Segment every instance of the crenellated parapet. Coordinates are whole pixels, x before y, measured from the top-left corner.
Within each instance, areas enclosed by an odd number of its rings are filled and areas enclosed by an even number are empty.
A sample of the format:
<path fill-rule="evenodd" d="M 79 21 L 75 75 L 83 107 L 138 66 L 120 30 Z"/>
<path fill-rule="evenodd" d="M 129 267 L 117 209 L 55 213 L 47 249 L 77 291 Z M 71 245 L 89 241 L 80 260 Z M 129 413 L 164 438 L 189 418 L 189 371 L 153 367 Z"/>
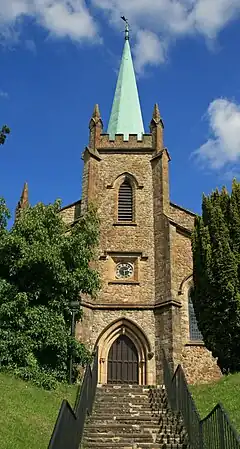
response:
<path fill-rule="evenodd" d="M 116 133 L 113 139 L 112 134 L 106 133 L 103 132 L 103 124 L 98 105 L 95 106 L 93 114 L 91 118 L 89 128 L 90 128 L 89 143 L 88 149 L 93 150 L 115 150 L 115 149 L 123 151 L 138 150 L 146 150 L 150 151 L 152 150 L 158 153 L 162 152 L 164 148 L 163 139 L 163 129 L 164 127 L 162 119 L 160 115 L 159 109 L 157 104 L 155 104 L 150 126 L 150 133 L 143 133 L 140 137 L 139 133 L 129 133 L 126 139 L 126 134 L 122 133 Z"/>
<path fill-rule="evenodd" d="M 127 141 L 124 137 L 124 134 L 119 134 L 115 135 L 115 140 L 111 139 L 109 134 L 101 134 L 98 146 L 98 149 L 116 149 L 114 148 L 123 149 L 128 149 L 128 150 L 133 148 L 140 149 L 152 149 L 152 134 L 144 134 L 142 135 L 142 139 L 140 141 L 137 134 L 129 134 L 129 137 Z"/>

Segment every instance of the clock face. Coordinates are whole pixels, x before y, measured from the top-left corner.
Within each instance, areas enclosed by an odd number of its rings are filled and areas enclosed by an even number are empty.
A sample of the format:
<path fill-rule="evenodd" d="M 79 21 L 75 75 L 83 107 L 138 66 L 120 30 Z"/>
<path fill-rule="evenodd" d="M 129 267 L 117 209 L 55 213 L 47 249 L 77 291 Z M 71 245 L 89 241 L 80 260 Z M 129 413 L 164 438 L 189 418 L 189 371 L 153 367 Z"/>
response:
<path fill-rule="evenodd" d="M 117 278 L 124 279 L 132 277 L 133 273 L 133 265 L 130 263 L 118 263 L 116 269 L 116 276 Z"/>

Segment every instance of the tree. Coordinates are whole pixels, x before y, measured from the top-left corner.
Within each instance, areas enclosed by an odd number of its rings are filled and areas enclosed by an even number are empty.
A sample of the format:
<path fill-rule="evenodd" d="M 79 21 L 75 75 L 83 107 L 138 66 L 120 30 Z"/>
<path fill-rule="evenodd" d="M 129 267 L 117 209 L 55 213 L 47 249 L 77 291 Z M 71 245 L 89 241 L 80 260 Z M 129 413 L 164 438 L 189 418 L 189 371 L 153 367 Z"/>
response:
<path fill-rule="evenodd" d="M 46 206 L 41 203 L 23 210 L 10 231 L 6 230 L 6 217 L 5 202 L 2 206 L 2 218 L 0 224 L 2 223 L 2 234 L 0 242 L 0 369 L 12 370 L 17 374 L 26 379 L 31 379 L 35 382 L 49 389 L 57 381 L 67 381 L 68 361 L 71 353 L 75 361 L 74 375 L 77 376 L 77 365 L 84 364 L 89 360 L 90 354 L 83 345 L 70 336 L 71 315 L 69 306 L 70 302 L 79 298 L 79 293 L 95 295 L 99 287 L 99 275 L 89 264 L 94 257 L 98 241 L 98 219 L 94 208 L 90 207 L 74 226 L 68 227 L 63 221 L 59 212 L 61 203 L 58 201 L 51 205 Z M 78 320 L 82 314 L 79 305 Z"/>
<path fill-rule="evenodd" d="M 212 351 L 214 357 L 218 357 L 218 363 L 222 370 L 231 372 L 240 371 L 240 249 L 240 185 L 234 180 L 232 186 L 232 191 L 229 195 L 224 187 L 221 192 L 217 190 L 208 196 L 203 196 L 202 209 L 202 216 L 196 216 L 194 230 L 192 238 L 194 287 L 192 299 L 200 330 L 207 348 Z"/>
<path fill-rule="evenodd" d="M 5 231 L 6 233 L 6 228 L 9 217 L 10 219 L 10 214 L 5 202 L 4 198 L 0 198 L 0 238 Z"/>
<path fill-rule="evenodd" d="M 10 130 L 8 126 L 6 125 L 4 125 L 0 131 L 0 145 L 4 144 L 6 139 L 7 134 L 11 133 L 10 132 Z"/>

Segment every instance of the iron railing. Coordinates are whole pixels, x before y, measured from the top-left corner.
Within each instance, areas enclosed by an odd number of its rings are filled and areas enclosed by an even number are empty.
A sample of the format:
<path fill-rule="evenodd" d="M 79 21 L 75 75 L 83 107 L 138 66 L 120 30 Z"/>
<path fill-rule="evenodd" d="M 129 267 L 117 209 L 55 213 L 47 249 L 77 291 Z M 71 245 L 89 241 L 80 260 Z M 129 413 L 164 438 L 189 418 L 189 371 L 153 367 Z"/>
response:
<path fill-rule="evenodd" d="M 79 386 L 74 408 L 71 407 L 67 400 L 63 400 L 48 447 L 48 449 L 78 449 L 82 439 L 86 416 L 91 414 L 94 402 L 98 378 L 98 351 L 96 351 L 92 367 L 88 364 L 85 370 L 83 381 L 81 386 Z"/>
<path fill-rule="evenodd" d="M 240 437 L 229 420 L 228 416 L 221 403 L 218 403 L 210 413 L 201 421 L 203 437 L 203 440 L 206 448 L 211 449 L 240 449 Z"/>
<path fill-rule="evenodd" d="M 176 413 L 181 415 L 188 437 L 189 445 L 191 449 L 240 449 L 240 437 L 234 428 L 226 412 L 221 404 L 217 404 L 211 412 L 203 419 L 201 419 L 192 396 L 189 389 L 184 372 L 179 364 L 174 374 L 170 364 L 167 359 L 165 351 L 163 349 L 163 366 L 164 382 L 170 407 Z"/>

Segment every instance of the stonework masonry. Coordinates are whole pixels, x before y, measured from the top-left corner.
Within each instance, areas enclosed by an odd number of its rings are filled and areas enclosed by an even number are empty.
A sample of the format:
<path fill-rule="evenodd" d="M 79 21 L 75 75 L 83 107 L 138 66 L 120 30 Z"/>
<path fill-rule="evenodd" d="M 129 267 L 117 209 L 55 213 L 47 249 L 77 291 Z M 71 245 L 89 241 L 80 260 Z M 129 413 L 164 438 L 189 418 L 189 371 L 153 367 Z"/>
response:
<path fill-rule="evenodd" d="M 83 318 L 77 325 L 77 338 L 85 343 L 92 350 L 99 345 L 99 380 L 105 384 L 109 379 L 108 355 L 110 350 L 123 334 L 128 336 L 134 344 L 138 354 L 139 383 L 146 384 L 162 383 L 161 350 L 164 348 L 174 368 L 180 362 L 183 366 L 190 383 L 211 381 L 221 376 L 216 361 L 201 341 L 191 341 L 189 331 L 189 294 L 192 284 L 192 269 L 191 232 L 194 225 L 195 214 L 169 201 L 169 191 L 168 166 L 170 159 L 169 153 L 163 145 L 163 124 L 158 108 L 155 106 L 149 134 L 144 135 L 141 141 L 134 135 L 130 135 L 128 140 L 124 140 L 123 135 L 116 135 L 114 140 L 110 140 L 108 135 L 103 134 L 103 126 L 98 107 L 95 107 L 89 126 L 90 130 L 89 144 L 83 152 L 84 168 L 82 184 L 82 200 L 62 209 L 61 213 L 67 223 L 74 222 L 87 207 L 88 203 L 94 201 L 97 205 L 100 222 L 100 241 L 98 258 L 96 265 L 102 280 L 102 287 L 97 298 L 83 298 Z M 127 180 L 132 190 L 132 220 L 127 222 L 118 221 L 118 194 L 121 184 Z M 116 267 L 120 262 L 133 264 L 133 275 L 128 278 L 117 278 Z"/>
<path fill-rule="evenodd" d="M 81 202 L 80 200 L 67 206 L 62 208 L 61 211 L 61 215 L 64 220 L 66 224 L 71 224 L 73 223 L 80 217 L 81 213 Z"/>
<path fill-rule="evenodd" d="M 84 341 L 88 344 L 89 348 L 94 349 L 96 342 L 99 343 L 99 339 L 100 333 L 113 323 L 120 318 L 131 322 L 132 327 L 134 328 L 134 324 L 142 329 L 143 333 L 147 335 L 150 346 L 149 354 L 151 352 L 155 353 L 155 318 L 153 310 L 107 310 L 92 310 L 85 307 L 83 313 L 83 317 L 82 322 L 77 324 L 76 334 L 80 341 Z M 147 364 L 147 375 L 142 383 L 153 384 L 155 383 L 155 361 L 153 357 L 150 361 L 148 358 L 148 353 L 145 358 L 141 359 L 141 362 Z M 100 361 L 100 365 L 107 364 L 107 357 L 103 356 L 106 352 L 101 348 L 99 357 Z M 105 337 L 103 333 L 103 341 L 105 344 Z"/>
<path fill-rule="evenodd" d="M 188 382 L 193 384 L 200 383 L 208 383 L 219 379 L 220 375 L 220 372 L 216 362 L 209 351 L 202 345 L 185 345 L 182 356 L 182 365 Z"/>

